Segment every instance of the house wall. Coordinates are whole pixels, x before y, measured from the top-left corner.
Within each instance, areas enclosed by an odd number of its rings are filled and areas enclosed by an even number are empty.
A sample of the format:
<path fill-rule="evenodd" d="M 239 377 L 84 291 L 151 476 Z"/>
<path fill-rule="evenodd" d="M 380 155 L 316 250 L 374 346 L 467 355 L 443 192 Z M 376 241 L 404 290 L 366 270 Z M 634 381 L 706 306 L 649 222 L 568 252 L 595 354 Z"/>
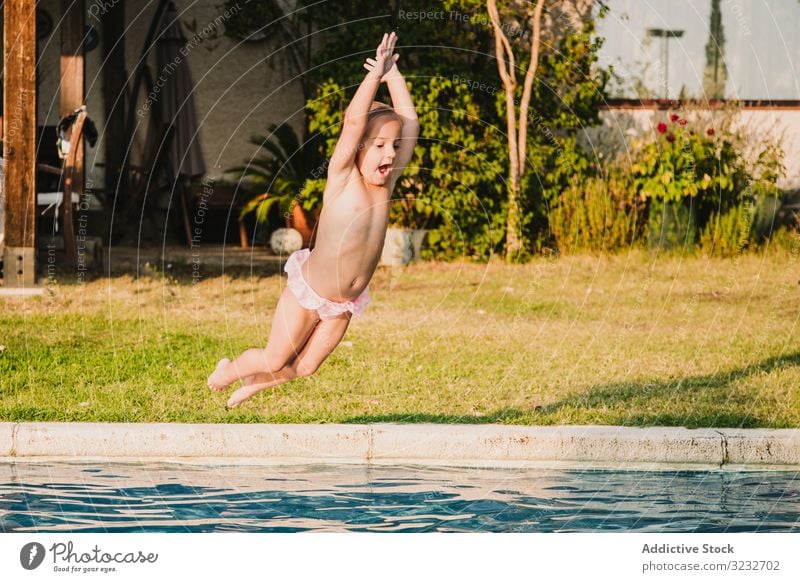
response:
<path fill-rule="evenodd" d="M 269 39 L 248 43 L 238 42 L 224 36 L 224 20 L 216 20 L 225 10 L 220 0 L 175 0 L 186 38 L 191 38 L 205 28 L 208 32 L 200 36 L 201 40 L 186 56 L 195 86 L 194 100 L 198 115 L 199 132 L 208 178 L 219 179 L 227 168 L 245 163 L 256 153 L 257 147 L 247 142 L 251 135 L 265 135 L 268 124 L 288 122 L 299 132 L 303 123 L 303 101 L 299 83 L 288 80 L 292 76 L 285 66 L 285 52 L 275 52 L 281 47 Z M 39 125 L 55 125 L 59 118 L 59 100 L 58 93 L 60 34 L 59 30 L 60 0 L 39 0 L 39 7 L 48 11 L 54 22 L 54 29 L 49 38 L 40 40 L 39 70 L 40 88 L 38 109 Z M 86 176 L 99 186 L 103 184 L 103 171 L 94 164 L 103 161 L 104 140 L 120 138 L 106 135 L 103 102 L 101 66 L 102 51 L 99 47 L 86 54 L 86 102 L 89 114 L 97 126 L 100 138 L 94 148 L 87 148 Z M 125 1 L 126 35 L 125 56 L 129 87 L 133 85 L 132 75 L 158 2 L 137 2 Z M 133 147 L 133 160 L 141 160 L 148 114 L 143 111 Z M 105 0 L 86 0 L 87 22 L 101 32 L 101 26 L 97 16 Z M 143 106 L 151 89 L 143 86 L 138 99 L 137 111 Z M 148 59 L 153 78 L 158 78 L 154 49 Z"/>
<path fill-rule="evenodd" d="M 731 122 L 731 128 L 741 130 L 753 139 L 748 142 L 750 154 L 757 152 L 760 144 L 769 139 L 777 139 L 784 151 L 784 164 L 786 168 L 786 175 L 777 185 L 786 190 L 800 190 L 800 108 L 779 108 L 754 107 L 739 109 L 732 113 L 720 110 L 714 111 L 693 109 L 680 113 L 702 131 L 710 127 L 719 127 L 727 121 Z M 598 154 L 618 151 L 624 147 L 625 141 L 635 136 L 654 132 L 658 123 L 664 121 L 669 122 L 670 111 L 658 110 L 654 108 L 611 107 L 601 112 L 602 126 L 584 131 L 585 144 Z"/>

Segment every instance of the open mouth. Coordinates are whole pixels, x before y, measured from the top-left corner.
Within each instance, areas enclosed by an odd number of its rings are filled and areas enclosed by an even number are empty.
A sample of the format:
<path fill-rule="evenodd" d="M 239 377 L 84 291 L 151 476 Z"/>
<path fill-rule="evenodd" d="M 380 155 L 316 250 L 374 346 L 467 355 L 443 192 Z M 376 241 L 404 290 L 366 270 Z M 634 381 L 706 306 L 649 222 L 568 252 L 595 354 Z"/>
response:
<path fill-rule="evenodd" d="M 391 164 L 385 164 L 378 167 L 378 173 L 382 176 L 386 176 L 391 172 L 392 166 Z"/>

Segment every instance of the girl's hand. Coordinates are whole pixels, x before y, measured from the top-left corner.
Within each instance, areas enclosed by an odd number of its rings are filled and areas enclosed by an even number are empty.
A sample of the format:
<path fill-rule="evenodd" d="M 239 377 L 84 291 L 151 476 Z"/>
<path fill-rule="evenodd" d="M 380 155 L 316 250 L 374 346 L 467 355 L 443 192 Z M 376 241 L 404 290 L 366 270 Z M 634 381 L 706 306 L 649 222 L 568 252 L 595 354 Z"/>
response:
<path fill-rule="evenodd" d="M 398 73 L 396 64 L 400 56 L 392 53 L 398 37 L 393 31 L 391 34 L 385 34 L 381 42 L 376 51 L 376 55 L 375 59 L 367 58 L 364 68 L 371 72 L 377 72 L 381 77 L 381 82 L 385 81 L 387 77 Z"/>

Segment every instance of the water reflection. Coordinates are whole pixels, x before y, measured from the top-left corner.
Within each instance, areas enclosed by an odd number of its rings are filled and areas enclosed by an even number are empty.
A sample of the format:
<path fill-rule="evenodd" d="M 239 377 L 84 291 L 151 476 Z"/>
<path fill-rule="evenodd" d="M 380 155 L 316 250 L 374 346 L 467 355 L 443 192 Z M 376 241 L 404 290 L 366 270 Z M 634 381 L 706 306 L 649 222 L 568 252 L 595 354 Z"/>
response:
<path fill-rule="evenodd" d="M 477 469 L 409 466 L 319 465 L 271 466 L 211 466 L 168 464 L 53 464 L 14 463 L 0 465 L 0 531 L 33 532 L 201 532 L 224 531 L 255 532 L 342 531 L 399 532 L 543 532 L 628 531 L 651 532 L 800 532 L 800 479 L 797 472 L 621 471 L 599 470 Z"/>

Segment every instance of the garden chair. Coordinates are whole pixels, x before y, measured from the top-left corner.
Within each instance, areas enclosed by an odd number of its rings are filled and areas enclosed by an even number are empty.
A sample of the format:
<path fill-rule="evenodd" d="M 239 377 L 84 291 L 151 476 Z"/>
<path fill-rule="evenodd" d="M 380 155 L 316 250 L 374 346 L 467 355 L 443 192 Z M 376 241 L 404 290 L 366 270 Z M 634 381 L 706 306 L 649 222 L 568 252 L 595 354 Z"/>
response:
<path fill-rule="evenodd" d="M 74 191 L 75 179 L 81 180 L 81 176 L 75 176 L 78 147 L 84 135 L 84 129 L 87 118 L 86 108 L 83 106 L 77 110 L 75 119 L 71 126 L 70 146 L 61 168 L 46 164 L 37 164 L 37 170 L 60 176 L 60 186 L 59 191 L 51 192 L 37 192 L 37 206 L 44 206 L 45 210 L 41 212 L 42 216 L 51 209 L 55 209 L 55 225 L 54 229 L 57 233 L 59 224 L 63 230 L 64 248 L 68 262 L 76 262 L 77 252 L 73 215 L 73 206 L 80 204 L 79 193 Z"/>

